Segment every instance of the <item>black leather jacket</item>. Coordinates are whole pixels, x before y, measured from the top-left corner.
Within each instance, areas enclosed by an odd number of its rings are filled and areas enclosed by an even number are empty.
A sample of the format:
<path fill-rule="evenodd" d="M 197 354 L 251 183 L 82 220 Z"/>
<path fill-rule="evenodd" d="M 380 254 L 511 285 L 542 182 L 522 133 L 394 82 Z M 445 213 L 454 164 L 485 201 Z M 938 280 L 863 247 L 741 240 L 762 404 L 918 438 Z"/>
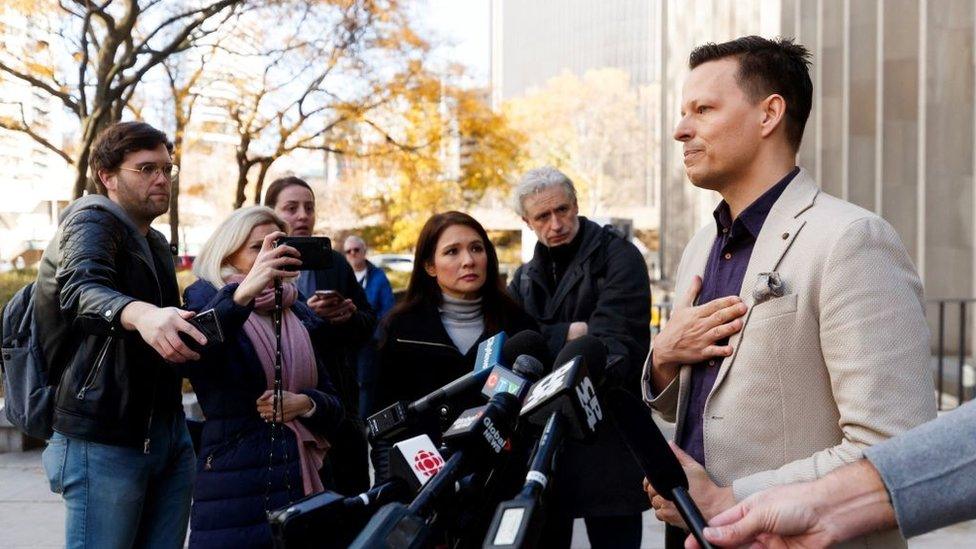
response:
<path fill-rule="evenodd" d="M 172 256 L 165 237 L 153 229 L 143 237 L 122 208 L 104 196 L 90 195 L 76 201 L 66 210 L 62 222 L 44 254 L 39 269 L 34 312 L 41 336 L 41 347 L 50 372 L 49 379 L 59 379 L 53 425 L 54 430 L 67 436 L 108 444 L 139 447 L 148 452 L 150 427 L 154 417 L 176 413 L 181 407 L 181 376 L 133 331 L 124 330 L 120 325 L 122 309 L 135 299 L 163 307 L 180 305 Z M 154 255 L 166 272 L 157 272 Z M 161 284 L 162 277 L 169 277 L 165 284 Z"/>

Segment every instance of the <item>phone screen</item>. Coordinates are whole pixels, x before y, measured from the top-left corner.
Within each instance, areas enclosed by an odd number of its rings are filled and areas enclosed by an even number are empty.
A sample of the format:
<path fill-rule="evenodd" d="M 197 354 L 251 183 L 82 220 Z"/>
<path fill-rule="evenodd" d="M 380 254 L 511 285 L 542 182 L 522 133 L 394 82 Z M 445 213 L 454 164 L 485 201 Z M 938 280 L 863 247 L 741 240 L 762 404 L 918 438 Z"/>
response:
<path fill-rule="evenodd" d="M 315 295 L 321 298 L 331 301 L 339 301 L 343 299 L 342 295 L 338 292 L 334 290 L 316 290 Z"/>

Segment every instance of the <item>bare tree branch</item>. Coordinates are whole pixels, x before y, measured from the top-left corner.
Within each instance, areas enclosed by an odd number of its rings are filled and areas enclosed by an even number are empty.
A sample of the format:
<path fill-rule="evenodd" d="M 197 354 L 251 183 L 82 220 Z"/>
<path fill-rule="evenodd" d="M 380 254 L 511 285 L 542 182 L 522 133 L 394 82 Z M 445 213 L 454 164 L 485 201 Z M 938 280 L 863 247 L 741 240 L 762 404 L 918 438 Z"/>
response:
<path fill-rule="evenodd" d="M 242 0 L 221 0 L 210 5 L 171 16 L 163 21 L 143 39 L 136 48 L 137 52 L 143 50 L 155 36 L 167 27 L 180 21 L 195 18 L 178 34 L 178 38 L 171 41 L 169 45 L 161 49 L 161 51 L 172 50 L 177 45 L 187 38 L 195 29 L 201 25 L 212 16 L 222 11 L 226 8 L 240 3 Z"/>
<path fill-rule="evenodd" d="M 179 50 L 184 42 L 199 27 L 210 17 L 230 6 L 237 4 L 241 0 L 221 0 L 208 7 L 195 10 L 188 14 L 196 14 L 197 18 L 170 40 L 168 44 L 151 55 L 149 60 L 138 70 L 127 78 L 123 78 L 116 88 L 116 93 L 121 88 L 134 85 L 152 68 L 158 64 L 167 56 Z M 154 35 L 168 23 L 158 26 L 150 35 Z M 146 38 L 142 44 L 146 44 L 150 38 Z"/>
<path fill-rule="evenodd" d="M 66 92 L 56 89 L 50 84 L 28 74 L 19 71 L 11 67 L 2 61 L 0 61 L 0 69 L 14 77 L 26 82 L 47 92 L 51 95 L 60 99 L 65 106 L 74 112 L 78 112 L 78 103 Z"/>
<path fill-rule="evenodd" d="M 69 164 L 73 163 L 71 157 L 48 140 L 30 128 L 29 124 L 27 123 L 23 104 L 17 103 L 20 113 L 20 121 L 17 122 L 6 119 L 0 118 L 0 126 L 6 129 L 23 133 L 29 136 L 38 143 L 49 150 L 57 154 Z"/>

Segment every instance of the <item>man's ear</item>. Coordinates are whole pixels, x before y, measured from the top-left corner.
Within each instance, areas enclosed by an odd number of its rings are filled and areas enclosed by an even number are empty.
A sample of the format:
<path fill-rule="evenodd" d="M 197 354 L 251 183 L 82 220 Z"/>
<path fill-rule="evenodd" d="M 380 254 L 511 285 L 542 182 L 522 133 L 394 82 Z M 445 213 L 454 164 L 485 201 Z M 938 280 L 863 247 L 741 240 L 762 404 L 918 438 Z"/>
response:
<path fill-rule="evenodd" d="M 770 136 L 777 128 L 781 126 L 786 115 L 786 101 L 780 94 L 772 94 L 763 100 L 761 105 L 762 109 L 761 134 L 764 138 Z"/>
<path fill-rule="evenodd" d="M 117 173 L 104 169 L 100 169 L 97 173 L 98 179 L 107 190 L 114 192 L 117 190 Z"/>

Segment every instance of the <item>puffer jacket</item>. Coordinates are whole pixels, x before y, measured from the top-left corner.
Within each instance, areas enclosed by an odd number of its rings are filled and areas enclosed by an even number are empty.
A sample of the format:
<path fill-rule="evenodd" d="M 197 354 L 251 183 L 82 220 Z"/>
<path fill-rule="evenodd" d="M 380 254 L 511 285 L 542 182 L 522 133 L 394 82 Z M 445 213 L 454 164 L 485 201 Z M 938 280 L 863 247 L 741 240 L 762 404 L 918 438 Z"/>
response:
<path fill-rule="evenodd" d="M 136 332 L 124 330 L 121 325 L 121 310 L 136 299 L 161 307 L 179 306 L 179 298 L 170 248 L 162 234 L 152 229 L 144 236 L 121 207 L 102 195 L 89 195 L 73 202 L 64 213 L 63 220 L 42 258 L 35 293 L 35 317 L 41 336 L 41 346 L 49 371 L 49 379 L 59 380 L 53 422 L 54 430 L 67 436 L 105 444 L 140 447 L 148 452 L 150 426 L 155 413 L 177 413 L 181 408 L 181 377 Z M 157 260 L 164 268 L 158 273 Z"/>
<path fill-rule="evenodd" d="M 271 533 L 265 513 L 304 497 L 296 437 L 288 427 L 277 428 L 273 446 L 270 425 L 262 421 L 256 409 L 256 400 L 267 388 L 266 375 L 250 340 L 243 330 L 243 325 L 252 311 L 251 307 L 237 305 L 232 298 L 238 284 L 229 284 L 218 290 L 202 279 L 188 287 L 184 293 L 186 309 L 198 312 L 214 308 L 224 336 L 224 343 L 204 353 L 200 361 L 188 363 L 183 367 L 193 386 L 206 419 L 203 429 L 191 510 L 190 547 L 258 548 L 272 546 Z M 315 402 L 315 410 L 310 418 L 298 418 L 307 428 L 335 444 L 334 434 L 343 416 L 343 407 L 321 357 L 321 333 L 326 324 L 299 300 L 291 308 L 309 331 L 317 359 L 318 383 L 316 388 L 301 391 Z"/>

